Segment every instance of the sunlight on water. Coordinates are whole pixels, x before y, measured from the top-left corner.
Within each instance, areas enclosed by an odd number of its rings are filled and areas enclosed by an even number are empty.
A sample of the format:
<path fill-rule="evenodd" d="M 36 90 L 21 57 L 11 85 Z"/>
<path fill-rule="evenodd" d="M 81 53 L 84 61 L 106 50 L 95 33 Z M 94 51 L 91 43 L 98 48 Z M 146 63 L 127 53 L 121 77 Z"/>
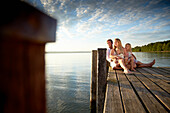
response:
<path fill-rule="evenodd" d="M 47 109 L 48 113 L 89 113 L 90 111 L 89 104 L 90 106 L 90 86 L 91 66 L 91 53 L 48 53 L 45 58 L 46 62 L 46 82 L 47 102 Z M 170 53 L 165 53 L 157 52 L 153 53 L 141 52 L 134 52 L 134 53 L 138 60 L 143 62 L 144 63 L 148 63 L 152 61 L 154 59 L 156 59 L 156 63 L 153 67 L 170 67 L 170 63 L 169 61 L 170 57 Z"/>
<path fill-rule="evenodd" d="M 75 113 L 82 112 L 86 113 L 90 112 L 89 106 L 90 102 L 90 67 L 91 69 L 90 62 L 91 54 L 89 53 L 77 53 L 71 54 L 73 53 L 56 54 L 52 53 L 54 54 L 46 54 L 46 74 L 47 86 L 46 84 L 47 92 L 47 105 L 48 113 L 54 113 L 61 112 L 65 113 L 70 112 Z"/>

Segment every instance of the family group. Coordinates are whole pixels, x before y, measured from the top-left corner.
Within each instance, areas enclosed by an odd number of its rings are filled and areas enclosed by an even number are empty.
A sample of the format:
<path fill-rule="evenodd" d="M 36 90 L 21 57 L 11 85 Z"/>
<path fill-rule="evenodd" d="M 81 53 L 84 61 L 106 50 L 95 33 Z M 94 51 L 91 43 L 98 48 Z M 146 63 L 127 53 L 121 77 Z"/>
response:
<path fill-rule="evenodd" d="M 131 71 L 136 71 L 135 68 L 138 67 L 152 67 L 155 63 L 155 58 L 152 62 L 148 63 L 143 63 L 140 61 L 138 61 L 134 54 L 132 52 L 131 44 L 126 42 L 125 47 L 123 47 L 120 39 L 119 38 L 115 38 L 117 39 L 114 39 L 114 44 L 112 40 L 113 39 L 108 39 L 107 42 L 108 46 L 107 53 L 107 61 L 111 62 L 110 63 L 110 66 L 114 69 L 123 69 L 125 74 L 130 74 L 133 72 Z"/>

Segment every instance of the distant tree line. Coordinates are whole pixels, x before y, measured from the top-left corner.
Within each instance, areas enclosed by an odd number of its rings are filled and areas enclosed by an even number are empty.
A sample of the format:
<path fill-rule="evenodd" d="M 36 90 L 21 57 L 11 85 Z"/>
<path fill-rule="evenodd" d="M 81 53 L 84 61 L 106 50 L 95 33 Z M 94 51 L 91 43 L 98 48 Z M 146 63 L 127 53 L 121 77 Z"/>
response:
<path fill-rule="evenodd" d="M 132 49 L 133 52 L 145 52 L 160 51 L 169 51 L 170 53 L 170 40 L 166 40 L 168 41 L 160 42 L 151 43 L 147 45 L 146 45 L 139 47 L 141 46 L 137 46 L 133 48 Z"/>

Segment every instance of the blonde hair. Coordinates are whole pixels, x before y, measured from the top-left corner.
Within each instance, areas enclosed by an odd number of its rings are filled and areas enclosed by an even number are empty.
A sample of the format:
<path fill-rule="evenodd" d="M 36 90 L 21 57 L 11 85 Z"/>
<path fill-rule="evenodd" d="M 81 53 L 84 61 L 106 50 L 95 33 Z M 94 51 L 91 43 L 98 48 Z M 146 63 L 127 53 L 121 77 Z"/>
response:
<path fill-rule="evenodd" d="M 126 43 L 125 46 L 126 50 L 127 49 L 127 45 L 131 46 L 130 47 L 130 50 L 128 51 L 132 52 L 131 44 L 130 43 Z"/>
<path fill-rule="evenodd" d="M 116 48 L 118 48 L 122 54 L 123 53 L 124 53 L 123 47 L 120 39 L 118 38 L 116 38 L 113 40 L 118 42 L 118 47 L 116 47 L 115 44 L 113 48 L 116 52 Z"/>

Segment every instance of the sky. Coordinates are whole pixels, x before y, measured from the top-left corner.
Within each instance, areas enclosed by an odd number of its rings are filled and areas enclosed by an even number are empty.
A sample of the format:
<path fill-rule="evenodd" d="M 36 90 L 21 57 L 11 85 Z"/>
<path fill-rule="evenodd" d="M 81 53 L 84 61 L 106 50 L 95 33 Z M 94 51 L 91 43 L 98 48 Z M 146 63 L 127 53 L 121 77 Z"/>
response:
<path fill-rule="evenodd" d="M 30 4 L 49 15 L 57 20 L 56 42 L 52 43 L 46 43 L 46 51 L 86 51 L 97 50 L 97 48 L 107 48 L 107 42 L 106 44 L 107 39 L 113 39 L 117 38 L 121 39 L 123 47 L 127 43 L 131 43 L 132 47 L 146 45 L 154 42 L 170 40 L 170 0 L 23 0 Z"/>

